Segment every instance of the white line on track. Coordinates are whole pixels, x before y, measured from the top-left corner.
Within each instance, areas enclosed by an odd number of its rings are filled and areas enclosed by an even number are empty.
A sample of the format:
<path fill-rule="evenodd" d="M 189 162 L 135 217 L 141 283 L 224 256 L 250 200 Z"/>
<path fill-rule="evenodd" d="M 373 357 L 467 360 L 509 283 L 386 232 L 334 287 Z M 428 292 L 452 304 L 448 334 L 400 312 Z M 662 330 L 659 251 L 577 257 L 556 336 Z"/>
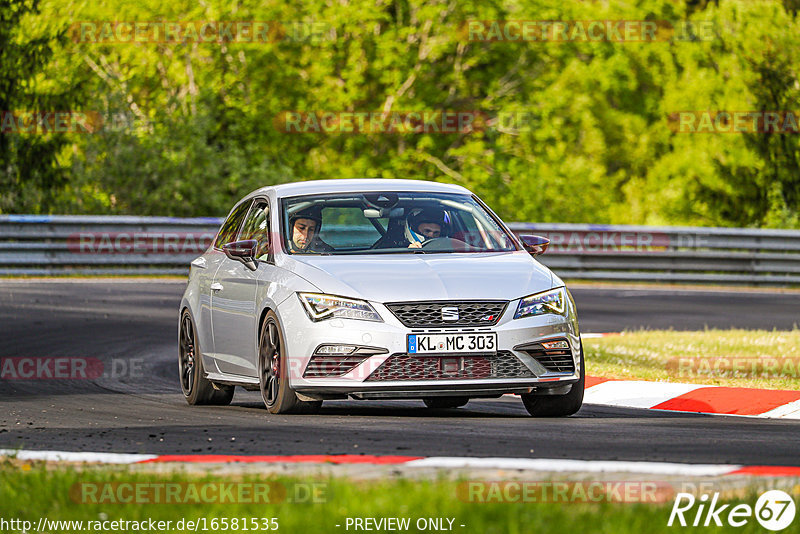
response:
<path fill-rule="evenodd" d="M 619 473 L 642 473 L 664 475 L 691 476 L 716 476 L 728 474 L 742 467 L 738 465 L 712 464 L 689 464 L 654 462 L 597 461 L 577 460 L 510 458 L 430 457 L 422 459 L 409 461 L 403 465 L 410 467 L 466 468 L 515 469 L 556 472 Z"/>
<path fill-rule="evenodd" d="M 131 454 L 88 452 L 39 451 L 31 450 L 22 450 L 0 449 L 0 456 L 10 456 L 22 460 L 57 461 L 88 463 L 123 464 L 129 464 L 157 458 L 159 455 L 143 454 Z"/>
<path fill-rule="evenodd" d="M 770 411 L 760 414 L 760 417 L 783 419 L 800 419 L 800 400 L 777 407 Z"/>
<path fill-rule="evenodd" d="M 717 476 L 729 474 L 741 468 L 741 465 L 715 464 L 691 464 L 655 462 L 603 461 L 555 459 L 452 457 L 430 457 L 408 461 L 402 464 L 408 467 L 431 468 L 445 468 L 502 469 L 553 472 L 614 473 L 633 473 L 684 476 Z M 83 463 L 128 464 L 157 459 L 159 455 L 86 452 L 41 451 L 19 451 L 7 449 L 0 449 L 0 456 L 11 456 L 21 460 L 59 461 Z M 290 459 L 274 463 L 291 463 Z M 226 463 L 223 459 L 219 463 Z"/>

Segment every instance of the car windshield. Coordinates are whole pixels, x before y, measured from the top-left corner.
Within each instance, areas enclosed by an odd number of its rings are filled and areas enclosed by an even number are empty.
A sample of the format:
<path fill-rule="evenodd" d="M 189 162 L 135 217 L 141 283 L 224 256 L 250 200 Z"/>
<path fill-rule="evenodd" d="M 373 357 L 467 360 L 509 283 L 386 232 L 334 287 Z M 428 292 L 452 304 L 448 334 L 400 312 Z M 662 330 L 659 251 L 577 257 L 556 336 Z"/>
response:
<path fill-rule="evenodd" d="M 283 198 L 281 208 L 284 248 L 289 254 L 316 254 L 337 255 L 362 254 L 459 253 L 517 251 L 516 241 L 475 198 L 467 194 L 412 192 L 376 192 L 372 193 L 343 193 Z"/>

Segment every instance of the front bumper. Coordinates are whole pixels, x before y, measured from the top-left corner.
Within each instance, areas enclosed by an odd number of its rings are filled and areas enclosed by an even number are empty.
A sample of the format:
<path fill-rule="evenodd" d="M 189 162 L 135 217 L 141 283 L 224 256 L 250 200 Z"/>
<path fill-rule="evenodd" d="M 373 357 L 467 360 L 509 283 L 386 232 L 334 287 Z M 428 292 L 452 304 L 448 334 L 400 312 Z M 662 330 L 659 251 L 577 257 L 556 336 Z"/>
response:
<path fill-rule="evenodd" d="M 312 323 L 296 297 L 285 300 L 278 311 L 283 328 L 291 386 L 301 396 L 318 399 L 353 397 L 358 398 L 418 398 L 438 396 L 495 397 L 508 393 L 565 394 L 581 376 L 580 338 L 574 306 L 570 298 L 565 315 L 546 315 L 514 320 L 513 316 L 519 301 L 511 301 L 495 326 L 475 328 L 407 328 L 383 304 L 370 302 L 385 322 L 381 323 L 338 318 Z M 513 357 L 520 376 L 497 376 L 492 371 L 477 377 L 456 376 L 418 379 L 413 375 L 375 373 L 393 358 L 414 358 L 417 364 L 423 358 L 435 368 L 443 358 L 457 362 L 480 361 L 494 369 L 501 353 L 507 362 Z M 407 355 L 407 335 L 433 333 L 456 333 L 493 332 L 497 334 L 497 356 L 488 354 L 430 355 Z M 316 349 L 322 344 L 346 344 L 385 350 L 383 354 L 370 355 L 343 375 L 312 378 L 304 375 Z M 547 369 L 529 350 L 521 350 L 539 342 L 565 339 L 570 347 L 568 352 L 573 364 L 568 372 Z"/>

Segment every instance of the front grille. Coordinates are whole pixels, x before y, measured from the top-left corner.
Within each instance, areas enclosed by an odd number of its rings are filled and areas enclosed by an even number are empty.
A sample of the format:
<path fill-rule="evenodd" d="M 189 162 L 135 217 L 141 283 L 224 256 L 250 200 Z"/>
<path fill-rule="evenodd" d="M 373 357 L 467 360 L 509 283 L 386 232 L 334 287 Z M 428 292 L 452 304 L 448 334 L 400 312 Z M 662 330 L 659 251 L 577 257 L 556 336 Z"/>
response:
<path fill-rule="evenodd" d="M 343 376 L 349 372 L 368 357 L 368 355 L 356 355 L 352 356 L 332 355 L 317 355 L 312 357 L 304 373 L 304 378 L 319 378 Z"/>
<path fill-rule="evenodd" d="M 399 381 L 465 379 L 530 378 L 535 376 L 518 358 L 508 351 L 501 351 L 493 356 L 479 356 L 475 355 L 455 356 L 423 356 L 403 354 L 393 354 L 377 369 L 368 377 L 367 381 Z"/>
<path fill-rule="evenodd" d="M 386 303 L 387 308 L 407 327 L 413 328 L 426 327 L 445 327 L 490 326 L 496 324 L 508 304 L 508 301 L 431 301 L 427 302 L 397 303 Z M 458 308 L 458 320 L 450 321 L 445 321 L 442 316 L 442 308 Z"/>
<path fill-rule="evenodd" d="M 568 349 L 559 349 L 547 350 L 541 347 L 537 348 L 524 350 L 548 371 L 553 372 L 565 372 L 574 373 L 575 369 L 574 360 L 571 353 Z"/>

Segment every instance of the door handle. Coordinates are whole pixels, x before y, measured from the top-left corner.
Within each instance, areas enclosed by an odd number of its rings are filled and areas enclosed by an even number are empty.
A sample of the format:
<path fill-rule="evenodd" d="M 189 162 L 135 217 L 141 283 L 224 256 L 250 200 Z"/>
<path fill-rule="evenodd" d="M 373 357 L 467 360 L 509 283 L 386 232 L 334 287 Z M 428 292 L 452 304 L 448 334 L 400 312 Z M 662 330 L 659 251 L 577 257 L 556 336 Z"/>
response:
<path fill-rule="evenodd" d="M 213 291 L 218 291 L 223 289 L 223 285 L 218 282 L 214 282 L 210 285 L 210 289 Z"/>

